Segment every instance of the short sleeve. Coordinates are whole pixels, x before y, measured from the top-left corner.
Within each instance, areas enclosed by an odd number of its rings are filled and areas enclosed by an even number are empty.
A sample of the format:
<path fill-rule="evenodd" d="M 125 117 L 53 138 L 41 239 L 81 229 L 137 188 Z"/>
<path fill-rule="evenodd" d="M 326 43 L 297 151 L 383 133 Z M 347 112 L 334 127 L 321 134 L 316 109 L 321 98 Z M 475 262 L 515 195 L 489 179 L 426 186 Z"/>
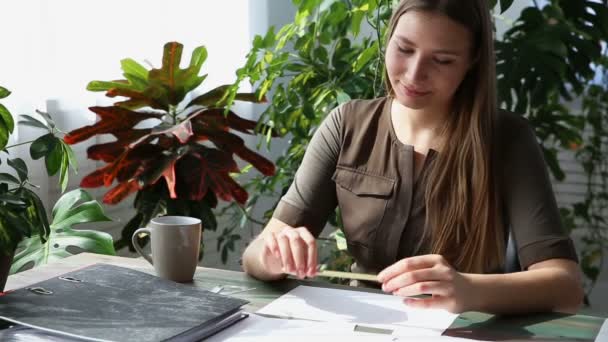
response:
<path fill-rule="evenodd" d="M 288 191 L 281 199 L 272 216 L 293 227 L 303 226 L 308 228 L 314 236 L 318 236 L 322 231 L 329 216 L 335 210 L 337 203 L 335 185 L 331 178 L 335 170 L 341 146 L 341 131 L 342 107 L 338 107 L 327 116 L 314 134 L 306 150 L 303 160 L 296 173 L 293 181 Z"/>
<path fill-rule="evenodd" d="M 508 118 L 502 118 L 499 128 L 503 147 L 503 159 L 498 161 L 498 166 L 502 172 L 502 187 L 504 206 L 507 222 L 512 233 L 517 247 L 521 268 L 525 270 L 532 264 L 554 258 L 563 258 L 578 261 L 572 240 L 568 237 L 562 224 L 560 215 L 542 152 L 534 133 L 527 120 L 512 113 L 503 113 Z"/>

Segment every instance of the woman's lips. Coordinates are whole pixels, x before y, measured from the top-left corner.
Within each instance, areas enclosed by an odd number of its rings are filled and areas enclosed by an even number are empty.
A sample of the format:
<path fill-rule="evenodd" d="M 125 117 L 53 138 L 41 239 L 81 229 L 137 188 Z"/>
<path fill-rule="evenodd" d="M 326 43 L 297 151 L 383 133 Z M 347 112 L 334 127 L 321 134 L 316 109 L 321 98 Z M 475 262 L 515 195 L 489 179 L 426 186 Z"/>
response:
<path fill-rule="evenodd" d="M 430 93 L 430 91 L 423 91 L 414 87 L 401 84 L 406 94 L 407 95 L 411 97 L 419 97 L 424 96 Z"/>

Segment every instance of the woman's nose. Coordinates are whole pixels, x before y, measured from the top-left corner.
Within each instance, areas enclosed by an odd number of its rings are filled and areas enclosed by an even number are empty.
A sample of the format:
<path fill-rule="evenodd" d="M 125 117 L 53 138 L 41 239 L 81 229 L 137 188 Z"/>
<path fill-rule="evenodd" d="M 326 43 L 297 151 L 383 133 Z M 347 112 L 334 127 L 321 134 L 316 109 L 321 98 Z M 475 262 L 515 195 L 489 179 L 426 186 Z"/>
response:
<path fill-rule="evenodd" d="M 412 58 L 409 63 L 406 75 L 408 80 L 415 83 L 418 81 L 425 81 L 428 76 L 428 67 L 426 62 L 422 56 L 418 55 Z"/>

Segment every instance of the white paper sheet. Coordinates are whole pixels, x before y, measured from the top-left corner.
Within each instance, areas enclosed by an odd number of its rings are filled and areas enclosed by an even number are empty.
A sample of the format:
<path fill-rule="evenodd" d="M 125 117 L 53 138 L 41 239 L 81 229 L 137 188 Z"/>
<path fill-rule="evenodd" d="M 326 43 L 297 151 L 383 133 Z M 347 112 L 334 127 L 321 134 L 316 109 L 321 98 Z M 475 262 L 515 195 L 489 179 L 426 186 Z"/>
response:
<path fill-rule="evenodd" d="M 407 306 L 401 297 L 374 293 L 304 286 L 299 286 L 261 309 L 257 312 L 278 316 L 307 319 L 330 322 L 352 323 L 375 327 L 390 329 L 394 331 L 393 336 L 438 336 L 450 326 L 458 315 L 444 310 L 434 309 L 418 309 Z"/>
<path fill-rule="evenodd" d="M 608 341 L 608 319 L 606 319 L 602 325 L 598 334 L 595 340 L 595 342 L 597 342 Z"/>
<path fill-rule="evenodd" d="M 317 341 L 344 341 L 355 342 L 380 341 L 384 342 L 393 341 L 393 337 L 389 335 L 366 333 L 353 331 L 353 325 L 345 323 L 322 323 L 300 320 L 291 320 L 260 317 L 255 314 L 249 314 L 251 316 L 207 339 L 204 341 L 217 342 L 221 341 L 242 342 L 278 341 L 282 342 L 307 341 L 305 342 Z"/>

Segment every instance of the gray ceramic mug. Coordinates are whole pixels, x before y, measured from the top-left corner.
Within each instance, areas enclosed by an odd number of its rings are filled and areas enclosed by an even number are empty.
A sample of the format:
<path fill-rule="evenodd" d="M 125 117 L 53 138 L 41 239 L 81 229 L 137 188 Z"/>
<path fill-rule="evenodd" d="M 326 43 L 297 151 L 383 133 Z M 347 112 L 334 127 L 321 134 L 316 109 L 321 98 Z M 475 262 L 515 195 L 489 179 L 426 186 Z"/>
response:
<path fill-rule="evenodd" d="M 165 216 L 152 219 L 146 228 L 140 228 L 136 230 L 132 236 L 132 242 L 138 253 L 154 266 L 157 275 L 163 278 L 178 282 L 187 282 L 192 280 L 197 266 L 201 239 L 201 220 L 197 218 L 182 216 Z M 143 233 L 149 234 L 151 238 L 151 257 L 140 248 L 138 241 L 139 235 Z"/>

